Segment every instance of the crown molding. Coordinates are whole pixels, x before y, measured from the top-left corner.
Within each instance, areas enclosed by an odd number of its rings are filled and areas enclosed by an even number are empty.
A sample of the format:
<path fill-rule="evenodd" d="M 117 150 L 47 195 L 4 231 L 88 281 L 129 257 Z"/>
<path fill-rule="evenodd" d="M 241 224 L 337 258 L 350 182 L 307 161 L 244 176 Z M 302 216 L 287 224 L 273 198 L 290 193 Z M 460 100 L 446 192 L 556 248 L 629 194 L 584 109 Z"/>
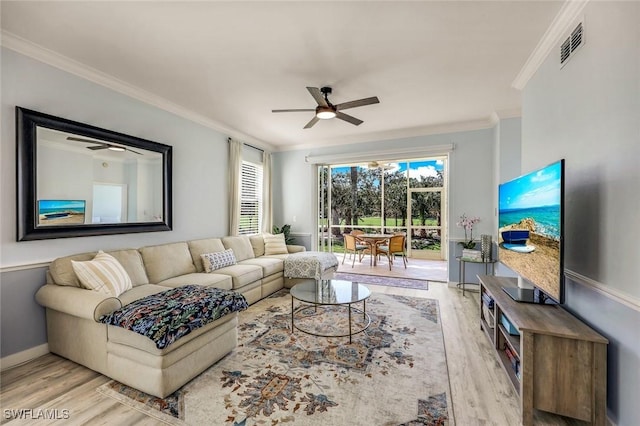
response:
<path fill-rule="evenodd" d="M 288 151 L 308 149 L 317 149 L 320 145 L 322 148 L 339 145 L 351 144 L 402 139 L 438 134 L 443 134 L 488 129 L 495 125 L 491 117 L 474 120 L 439 124 L 435 125 L 393 130 L 383 132 L 373 133 L 328 139 L 303 144 L 282 146 L 277 151 Z"/>
<path fill-rule="evenodd" d="M 550 52 L 554 49 L 570 28 L 575 22 L 576 18 L 581 14 L 589 0 L 567 0 L 542 37 L 513 82 L 512 87 L 522 91 L 530 79 L 535 73 L 546 59 Z"/>
<path fill-rule="evenodd" d="M 183 118 L 234 138 L 257 146 L 266 151 L 275 151 L 275 147 L 265 142 L 215 121 L 180 105 L 174 103 L 162 97 L 130 84 L 117 78 L 39 45 L 18 36 L 3 29 L 0 35 L 0 44 L 9 49 L 51 66 L 125 95 Z"/>
<path fill-rule="evenodd" d="M 509 119 L 514 118 L 520 118 L 522 114 L 522 112 L 521 108 L 515 108 L 511 109 L 499 110 L 494 112 L 496 117 L 498 121 L 501 120 Z"/>
<path fill-rule="evenodd" d="M 334 164 L 344 162 L 352 162 L 387 161 L 402 160 L 408 158 L 417 156 L 444 155 L 454 150 L 454 144 L 445 144 L 443 145 L 436 145 L 398 149 L 381 150 L 356 153 L 345 153 L 321 155 L 311 155 L 305 156 L 305 162 L 312 164 Z"/>

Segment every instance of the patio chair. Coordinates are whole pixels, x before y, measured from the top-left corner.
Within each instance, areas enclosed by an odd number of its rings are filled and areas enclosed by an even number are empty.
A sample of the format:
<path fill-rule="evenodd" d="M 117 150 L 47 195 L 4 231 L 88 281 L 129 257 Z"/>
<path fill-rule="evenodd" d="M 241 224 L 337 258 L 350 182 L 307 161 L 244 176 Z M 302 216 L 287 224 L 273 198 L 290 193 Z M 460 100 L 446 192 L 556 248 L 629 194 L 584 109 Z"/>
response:
<path fill-rule="evenodd" d="M 401 255 L 402 257 L 405 269 L 407 268 L 406 259 L 405 244 L 406 240 L 406 236 L 402 235 L 394 235 L 390 237 L 388 245 L 380 245 L 377 249 L 378 253 L 386 255 L 388 259 L 390 271 L 393 263 L 393 258 L 397 255 Z"/>
<path fill-rule="evenodd" d="M 359 256 L 359 263 L 366 252 L 364 251 L 369 249 L 368 245 L 358 243 L 355 236 L 348 234 L 344 234 L 344 254 L 342 263 L 343 265 L 346 258 L 347 253 L 350 253 L 352 256 L 352 268 L 354 267 L 356 254 Z"/>
<path fill-rule="evenodd" d="M 363 253 L 363 254 L 372 256 L 373 251 L 372 248 L 372 243 L 359 238 L 359 235 L 361 235 L 365 234 L 365 232 L 361 230 L 355 229 L 351 231 L 350 235 L 351 235 L 355 236 L 357 244 L 358 243 L 364 245 L 368 246 L 367 247 Z M 370 260 L 370 264 L 372 263 Z"/>

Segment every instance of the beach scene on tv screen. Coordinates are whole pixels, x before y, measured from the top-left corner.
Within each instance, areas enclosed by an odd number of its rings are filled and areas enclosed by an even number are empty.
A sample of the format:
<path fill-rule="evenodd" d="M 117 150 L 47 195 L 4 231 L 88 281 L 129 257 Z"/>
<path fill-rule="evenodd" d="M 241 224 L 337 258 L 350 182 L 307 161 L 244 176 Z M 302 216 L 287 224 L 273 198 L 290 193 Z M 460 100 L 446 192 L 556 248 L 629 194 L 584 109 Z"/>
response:
<path fill-rule="evenodd" d="M 562 170 L 561 163 L 559 162 L 501 185 L 499 189 L 499 257 L 501 262 L 556 300 L 560 295 L 560 263 L 561 211 L 561 176 Z"/>
<path fill-rule="evenodd" d="M 38 200 L 38 226 L 56 226 L 72 224 L 83 224 L 85 220 L 85 200 Z"/>

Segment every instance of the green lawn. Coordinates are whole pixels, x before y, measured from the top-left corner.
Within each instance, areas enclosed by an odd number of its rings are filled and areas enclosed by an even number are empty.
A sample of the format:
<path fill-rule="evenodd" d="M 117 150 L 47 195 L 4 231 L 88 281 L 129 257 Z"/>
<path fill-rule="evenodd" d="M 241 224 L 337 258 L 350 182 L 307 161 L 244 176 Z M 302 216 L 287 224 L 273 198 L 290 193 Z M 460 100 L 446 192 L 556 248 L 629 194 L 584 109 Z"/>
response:
<path fill-rule="evenodd" d="M 421 239 L 416 239 L 412 242 L 414 250 L 420 250 L 439 251 L 441 250 L 441 246 L 440 242 L 431 242 L 428 246 L 422 243 L 427 240 Z M 333 253 L 340 253 L 340 254 L 344 253 L 344 248 L 342 240 L 335 238 L 332 244 L 332 249 Z"/>
<path fill-rule="evenodd" d="M 377 216 L 373 216 L 371 217 L 365 217 L 359 219 L 358 226 L 381 226 L 381 217 Z M 385 226 L 388 227 L 398 227 L 402 226 L 402 219 L 395 220 L 397 219 L 393 218 L 387 218 Z M 425 226 L 437 226 L 437 219 L 427 219 Z M 423 226 L 419 219 L 413 218 L 413 226 Z M 328 224 L 327 223 L 327 219 L 324 219 L 320 222 L 324 225 Z M 343 221 L 340 225 L 347 226 Z"/>

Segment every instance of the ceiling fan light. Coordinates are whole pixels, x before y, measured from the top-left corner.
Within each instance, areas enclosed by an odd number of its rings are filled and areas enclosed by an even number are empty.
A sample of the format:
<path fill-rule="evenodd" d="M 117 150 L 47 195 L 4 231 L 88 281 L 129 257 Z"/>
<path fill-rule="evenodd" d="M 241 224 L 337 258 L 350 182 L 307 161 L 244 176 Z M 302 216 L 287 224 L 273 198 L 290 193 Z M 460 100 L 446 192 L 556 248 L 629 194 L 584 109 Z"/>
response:
<path fill-rule="evenodd" d="M 126 149 L 121 147 L 115 146 L 109 146 L 108 149 L 112 151 L 120 152 L 124 152 L 125 150 Z"/>
<path fill-rule="evenodd" d="M 336 117 L 336 113 L 332 108 L 328 107 L 317 107 L 316 112 L 316 117 L 319 119 L 331 119 L 335 117 Z"/>

